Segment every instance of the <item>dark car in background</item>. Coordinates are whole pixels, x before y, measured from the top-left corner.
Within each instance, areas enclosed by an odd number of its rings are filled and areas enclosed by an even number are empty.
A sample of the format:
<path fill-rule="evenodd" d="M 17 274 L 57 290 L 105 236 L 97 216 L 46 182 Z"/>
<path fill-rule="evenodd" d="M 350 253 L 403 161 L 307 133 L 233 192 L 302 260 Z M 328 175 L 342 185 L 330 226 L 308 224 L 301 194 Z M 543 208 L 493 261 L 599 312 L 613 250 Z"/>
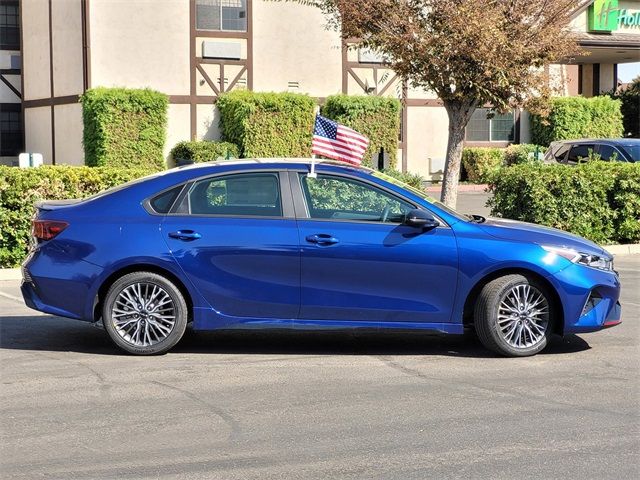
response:
<path fill-rule="evenodd" d="M 544 161 L 548 163 L 553 163 L 555 162 L 572 165 L 588 160 L 590 151 L 599 156 L 604 161 L 640 162 L 640 139 L 624 139 L 588 139 L 568 140 L 552 142 L 549 148 L 545 154 Z"/>

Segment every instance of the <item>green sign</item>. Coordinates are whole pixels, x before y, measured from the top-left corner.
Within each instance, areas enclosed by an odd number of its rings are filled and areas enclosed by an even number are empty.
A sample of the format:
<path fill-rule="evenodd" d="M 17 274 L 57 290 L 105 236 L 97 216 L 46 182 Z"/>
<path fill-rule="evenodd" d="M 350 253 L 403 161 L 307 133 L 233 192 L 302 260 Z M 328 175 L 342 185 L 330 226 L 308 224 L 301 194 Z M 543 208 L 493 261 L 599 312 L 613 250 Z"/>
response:
<path fill-rule="evenodd" d="M 618 28 L 618 23 L 619 9 L 618 0 L 595 0 L 588 10 L 588 25 L 590 31 L 605 32 L 612 32 Z"/>

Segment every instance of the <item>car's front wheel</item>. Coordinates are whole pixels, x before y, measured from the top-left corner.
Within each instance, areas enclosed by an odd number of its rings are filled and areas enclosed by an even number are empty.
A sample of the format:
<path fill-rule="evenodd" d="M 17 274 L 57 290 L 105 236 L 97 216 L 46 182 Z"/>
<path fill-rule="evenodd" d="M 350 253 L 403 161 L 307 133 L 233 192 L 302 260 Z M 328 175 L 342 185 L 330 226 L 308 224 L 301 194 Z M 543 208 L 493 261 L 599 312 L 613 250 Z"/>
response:
<path fill-rule="evenodd" d="M 546 347 L 552 331 L 552 300 L 546 288 L 534 280 L 518 274 L 513 274 L 497 278 L 484 286 L 478 298 L 474 313 L 475 329 L 480 340 L 486 348 L 503 355 L 517 357 L 535 355 Z"/>
<path fill-rule="evenodd" d="M 118 279 L 110 287 L 103 303 L 103 322 L 106 330 L 114 343 L 127 352 L 139 355 L 150 355 L 164 353 L 174 346 L 183 336 L 188 321 L 188 309 L 183 295 L 174 284 L 163 276 L 150 272 L 133 272 Z"/>

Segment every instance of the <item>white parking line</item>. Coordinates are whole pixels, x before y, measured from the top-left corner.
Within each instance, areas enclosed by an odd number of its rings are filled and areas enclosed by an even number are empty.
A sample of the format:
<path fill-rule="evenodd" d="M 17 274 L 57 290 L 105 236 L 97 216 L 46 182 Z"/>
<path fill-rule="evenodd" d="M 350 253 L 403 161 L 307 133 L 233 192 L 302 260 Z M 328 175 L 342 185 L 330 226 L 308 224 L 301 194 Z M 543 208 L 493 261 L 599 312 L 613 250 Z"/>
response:
<path fill-rule="evenodd" d="M 0 296 L 3 297 L 13 300 L 17 302 L 22 303 L 24 302 L 23 299 L 13 295 L 0 291 Z"/>

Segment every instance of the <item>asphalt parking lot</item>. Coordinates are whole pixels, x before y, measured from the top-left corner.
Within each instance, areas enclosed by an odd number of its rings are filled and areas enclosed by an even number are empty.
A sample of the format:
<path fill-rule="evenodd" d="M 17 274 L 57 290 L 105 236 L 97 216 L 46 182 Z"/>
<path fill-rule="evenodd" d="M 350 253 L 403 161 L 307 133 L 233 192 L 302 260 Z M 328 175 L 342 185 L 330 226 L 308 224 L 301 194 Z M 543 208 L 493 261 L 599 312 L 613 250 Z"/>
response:
<path fill-rule="evenodd" d="M 175 350 L 161 357 L 141 358 L 122 355 L 111 345 L 103 331 L 80 322 L 39 314 L 20 303 L 17 281 L 0 282 L 0 477 L 17 479 L 174 478 L 222 479 L 333 478 L 393 479 L 500 478 L 624 479 L 640 477 L 639 361 L 640 329 L 640 255 L 616 258 L 616 267 L 622 275 L 623 325 L 599 333 L 555 339 L 549 349 L 534 358 L 501 359 L 483 350 L 473 339 L 419 334 L 235 333 L 188 334 Z"/>

